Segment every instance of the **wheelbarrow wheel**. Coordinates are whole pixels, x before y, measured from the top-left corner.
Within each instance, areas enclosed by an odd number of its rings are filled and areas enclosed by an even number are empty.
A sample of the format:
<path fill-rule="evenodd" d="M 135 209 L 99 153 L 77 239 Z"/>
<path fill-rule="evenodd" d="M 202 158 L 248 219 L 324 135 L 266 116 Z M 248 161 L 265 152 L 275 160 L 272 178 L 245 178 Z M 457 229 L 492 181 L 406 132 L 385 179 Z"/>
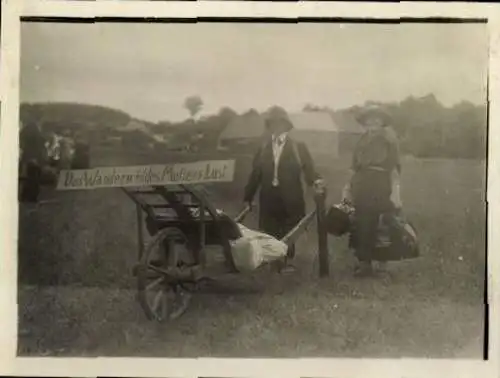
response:
<path fill-rule="evenodd" d="M 148 319 L 160 322 L 164 322 L 175 319 L 184 313 L 188 306 L 191 298 L 191 293 L 186 290 L 181 282 L 176 282 L 171 279 L 166 272 L 170 268 L 176 268 L 186 263 L 186 260 L 192 259 L 192 254 L 187 247 L 187 239 L 184 233 L 180 230 L 176 228 L 167 228 L 158 232 L 147 246 L 144 254 L 137 267 L 138 300 Z"/>

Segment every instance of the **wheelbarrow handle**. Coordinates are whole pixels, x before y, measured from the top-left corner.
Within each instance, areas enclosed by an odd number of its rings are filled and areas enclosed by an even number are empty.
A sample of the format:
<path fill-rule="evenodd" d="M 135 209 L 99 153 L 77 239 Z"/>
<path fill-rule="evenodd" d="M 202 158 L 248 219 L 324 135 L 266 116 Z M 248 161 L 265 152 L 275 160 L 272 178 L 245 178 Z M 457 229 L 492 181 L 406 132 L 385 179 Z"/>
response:
<path fill-rule="evenodd" d="M 247 205 L 235 218 L 235 222 L 238 223 L 242 222 L 246 216 L 250 213 L 252 209 L 251 206 Z"/>

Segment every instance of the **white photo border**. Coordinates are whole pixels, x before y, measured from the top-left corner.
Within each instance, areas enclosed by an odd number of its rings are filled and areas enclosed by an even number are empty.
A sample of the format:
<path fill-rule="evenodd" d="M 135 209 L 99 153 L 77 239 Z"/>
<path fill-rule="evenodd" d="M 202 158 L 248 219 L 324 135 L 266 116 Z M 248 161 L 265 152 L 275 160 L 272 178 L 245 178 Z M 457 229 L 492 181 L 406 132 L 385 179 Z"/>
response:
<path fill-rule="evenodd" d="M 280 2 L 201 1 L 195 2 L 169 1 L 161 2 L 106 0 L 73 2 L 60 0 L 4 0 L 2 16 L 1 94 L 2 104 L 0 136 L 0 223 L 0 244 L 5 257 L 0 267 L 0 308 L 6 310 L 0 312 L 0 373 L 23 376 L 103 376 L 194 377 L 198 376 L 237 377 L 382 377 L 454 377 L 499 377 L 499 293 L 498 270 L 500 266 L 500 254 L 491 252 L 500 248 L 500 238 L 493 233 L 493 225 L 499 223 L 500 187 L 500 167 L 497 160 L 500 147 L 500 8 L 497 4 L 406 2 L 397 3 L 333 2 Z M 211 358 L 189 359 L 107 358 L 29 358 L 16 356 L 17 328 L 17 183 L 19 95 L 20 37 L 20 20 L 22 16 L 37 17 L 131 17 L 164 18 L 235 17 L 293 18 L 302 17 L 368 18 L 397 19 L 401 17 L 422 18 L 487 18 L 490 38 L 489 85 L 488 186 L 488 253 L 489 361 L 420 359 L 218 359 Z"/>

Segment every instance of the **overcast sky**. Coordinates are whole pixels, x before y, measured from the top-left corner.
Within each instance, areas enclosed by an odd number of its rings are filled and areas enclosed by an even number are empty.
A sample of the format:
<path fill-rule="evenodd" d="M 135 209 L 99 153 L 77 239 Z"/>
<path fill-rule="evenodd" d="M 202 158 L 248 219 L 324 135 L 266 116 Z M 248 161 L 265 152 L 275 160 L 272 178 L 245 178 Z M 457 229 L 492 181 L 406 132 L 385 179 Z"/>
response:
<path fill-rule="evenodd" d="M 488 37 L 486 25 L 470 24 L 345 24 L 323 23 L 282 24 L 246 23 L 150 24 L 116 23 L 82 24 L 24 23 L 22 27 L 21 70 L 21 101 L 73 101 L 108 106 L 126 111 L 135 117 L 151 121 L 184 119 L 188 115 L 182 104 L 186 96 L 197 94 L 204 98 L 204 114 L 215 112 L 222 106 L 230 106 L 239 112 L 252 108 L 262 110 L 277 103 L 291 110 L 299 110 L 307 103 L 341 108 L 363 103 L 367 100 L 400 101 L 409 95 L 420 96 L 433 92 L 446 106 L 464 100 L 480 103 L 485 101 L 488 53 Z"/>

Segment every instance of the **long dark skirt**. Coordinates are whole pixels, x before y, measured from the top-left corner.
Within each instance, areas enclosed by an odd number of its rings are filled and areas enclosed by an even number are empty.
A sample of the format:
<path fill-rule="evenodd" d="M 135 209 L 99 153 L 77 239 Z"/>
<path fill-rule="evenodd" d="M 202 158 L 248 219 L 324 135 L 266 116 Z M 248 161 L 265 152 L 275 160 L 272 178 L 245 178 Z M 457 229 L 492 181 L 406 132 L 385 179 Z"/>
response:
<path fill-rule="evenodd" d="M 32 162 L 28 162 L 26 170 L 26 176 L 23 183 L 21 192 L 20 201 L 23 202 L 29 202 L 34 203 L 38 201 L 40 191 L 41 181 L 41 167 L 36 163 Z"/>
<path fill-rule="evenodd" d="M 363 262 L 368 262 L 373 260 L 373 256 L 377 243 L 379 223 L 382 215 L 392 211 L 393 207 L 390 200 L 391 190 L 391 181 L 390 174 L 386 172 L 374 170 L 365 170 L 356 173 L 352 180 L 352 192 L 355 211 L 356 216 L 354 222 L 355 233 L 353 242 L 355 249 L 356 257 Z"/>
<path fill-rule="evenodd" d="M 276 238 L 277 239 L 281 239 L 298 224 L 302 217 L 301 213 L 297 211 L 291 211 L 291 209 L 287 207 L 279 188 L 272 188 L 266 195 L 265 201 L 260 201 L 260 206 L 259 229 L 263 232 Z M 295 246 L 291 245 L 288 249 L 288 257 L 292 259 L 295 255 Z"/>

